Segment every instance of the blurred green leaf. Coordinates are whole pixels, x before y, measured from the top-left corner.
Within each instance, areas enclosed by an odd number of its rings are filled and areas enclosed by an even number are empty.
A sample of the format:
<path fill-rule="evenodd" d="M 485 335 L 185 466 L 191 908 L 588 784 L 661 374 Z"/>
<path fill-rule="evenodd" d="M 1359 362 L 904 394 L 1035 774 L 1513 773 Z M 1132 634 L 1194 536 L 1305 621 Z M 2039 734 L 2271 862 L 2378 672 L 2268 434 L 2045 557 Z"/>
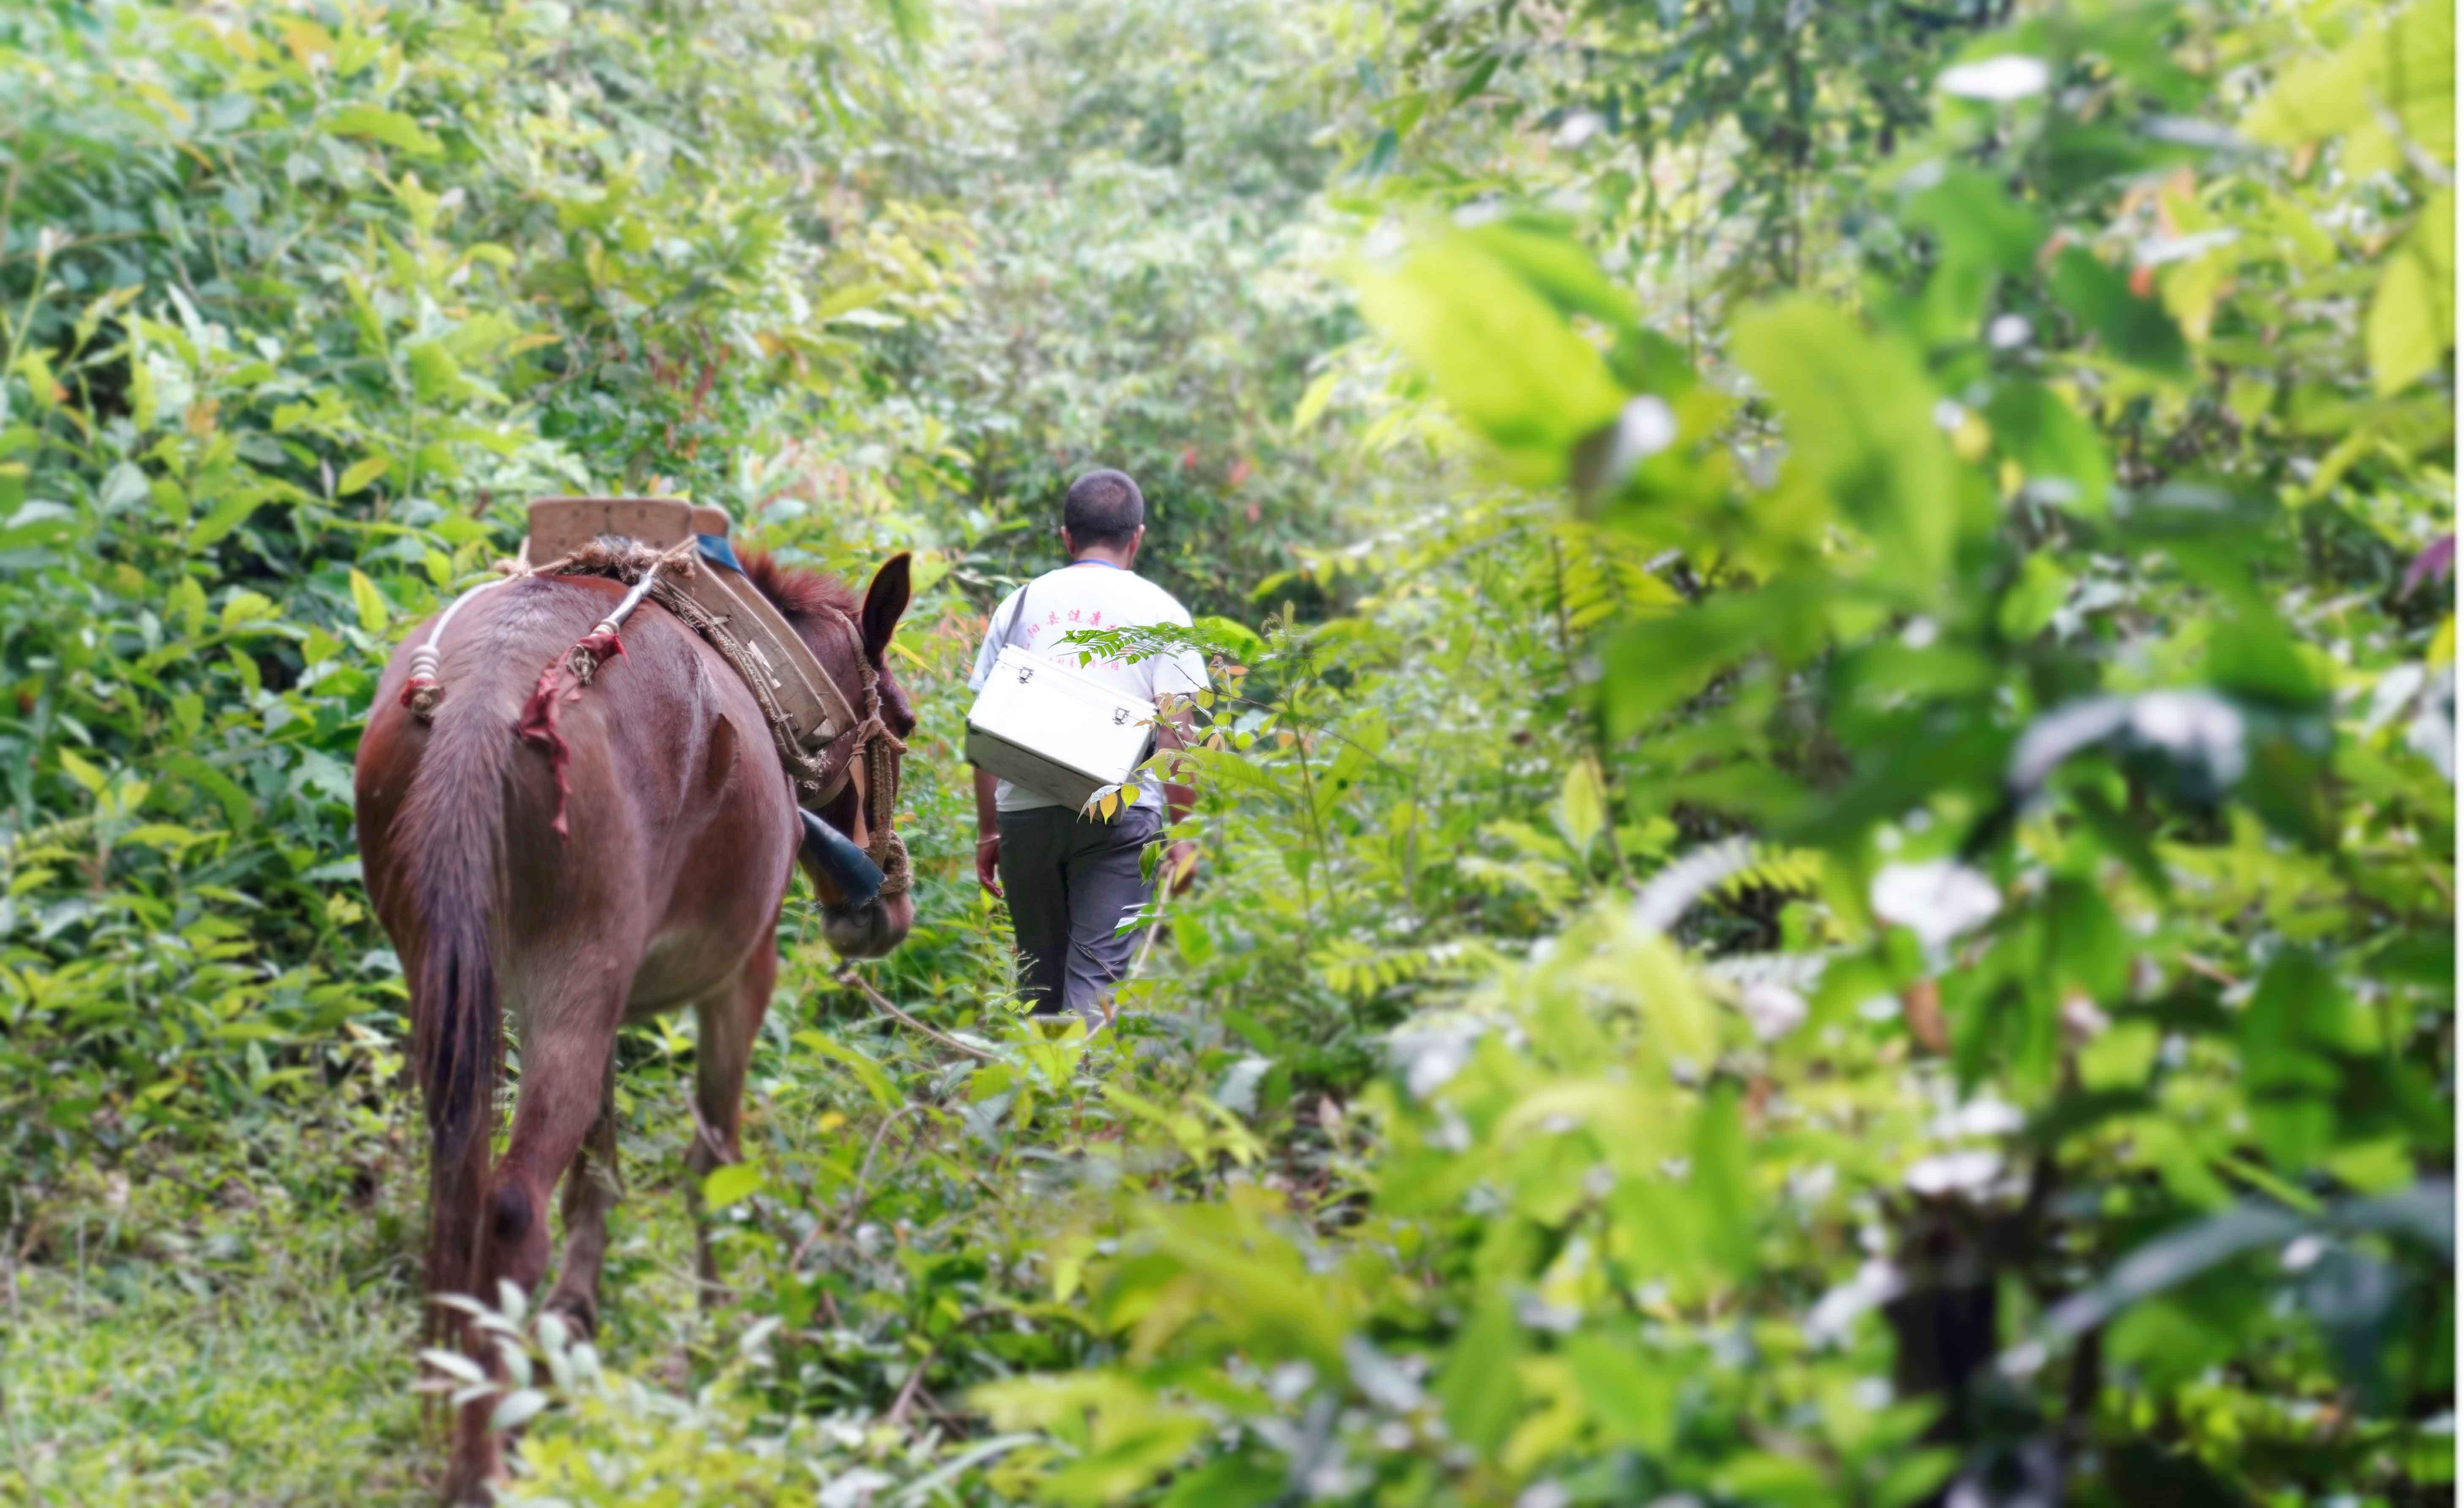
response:
<path fill-rule="evenodd" d="M 339 108 L 327 118 L 327 127 L 337 135 L 372 140 L 417 156 L 434 156 L 442 151 L 442 142 L 407 115 L 372 105 L 353 104 Z"/>
<path fill-rule="evenodd" d="M 1364 314 L 1431 377 L 1439 392 L 1464 422 L 1504 452 L 1512 470 L 1527 482 L 1543 483 L 1563 478 L 1573 444 L 1613 418 L 1623 398 L 1595 350 L 1577 335 L 1520 266 L 1503 259 L 1488 246 L 1466 233 L 1445 234 L 1418 247 L 1392 272 L 1362 267 L 1352 273 Z"/>
<path fill-rule="evenodd" d="M 763 1187 L 765 1180 L 759 1166 L 749 1162 L 723 1165 L 713 1169 L 702 1181 L 702 1197 L 707 1208 L 713 1211 L 727 1209 L 750 1197 Z"/>
<path fill-rule="evenodd" d="M 2171 378 L 2189 374 L 2189 348 L 2176 322 L 2154 296 L 2135 291 L 2130 275 L 2107 265 L 2087 249 L 2075 246 L 2063 250 L 2054 261 L 2050 281 L 2056 296 L 2115 359 Z"/>
<path fill-rule="evenodd" d="M 1737 361 L 1770 395 L 1783 417 L 1792 449 L 1788 465 L 1823 489 L 1843 514 L 1873 537 L 1880 551 L 1877 571 L 1912 585 L 1936 579 L 1948 563 L 1957 520 L 1954 462 L 1934 411 L 1939 401 L 1915 356 L 1897 340 L 1869 334 L 1840 310 L 1801 297 L 1757 311 L 1739 320 L 1733 339 Z"/>

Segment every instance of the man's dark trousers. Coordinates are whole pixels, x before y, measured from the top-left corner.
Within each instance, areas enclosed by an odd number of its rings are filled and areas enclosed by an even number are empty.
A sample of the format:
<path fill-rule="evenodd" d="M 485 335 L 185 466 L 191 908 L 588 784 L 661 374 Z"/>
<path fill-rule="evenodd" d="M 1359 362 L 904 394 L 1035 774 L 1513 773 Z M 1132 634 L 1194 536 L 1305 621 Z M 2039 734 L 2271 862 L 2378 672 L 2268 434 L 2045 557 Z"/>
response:
<path fill-rule="evenodd" d="M 1118 929 L 1149 899 L 1150 886 L 1141 877 L 1141 853 L 1161 829 L 1161 813 L 1151 805 L 1128 808 L 1109 822 L 1058 805 L 999 814 L 999 871 L 1016 933 L 1023 987 L 1041 1016 L 1067 1010 L 1088 1019 L 1091 1029 L 1101 1018 L 1103 997 L 1127 971 L 1137 933 Z"/>

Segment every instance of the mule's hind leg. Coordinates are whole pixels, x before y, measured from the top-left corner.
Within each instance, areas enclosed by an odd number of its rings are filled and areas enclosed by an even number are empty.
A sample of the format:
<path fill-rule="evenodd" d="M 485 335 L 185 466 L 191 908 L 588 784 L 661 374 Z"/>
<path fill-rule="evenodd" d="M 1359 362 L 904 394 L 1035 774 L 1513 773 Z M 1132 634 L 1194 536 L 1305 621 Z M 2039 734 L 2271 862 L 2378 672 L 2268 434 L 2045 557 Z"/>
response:
<path fill-rule="evenodd" d="M 621 986 L 605 985 L 526 1010 L 521 1036 L 522 1073 L 508 1149 L 489 1178 L 480 1218 L 481 1257 L 475 1275 L 476 1297 L 494 1305 L 505 1282 L 526 1297 L 535 1291 L 548 1265 L 551 1244 L 546 1212 L 548 1197 L 599 1118 L 624 997 Z M 449 1501 L 490 1501 L 490 1486 L 501 1474 L 502 1443 L 492 1424 L 495 1397 L 482 1397 L 465 1406 L 459 1418 L 448 1482 Z M 493 1357 L 493 1349 L 481 1345 L 478 1354 Z"/>
<path fill-rule="evenodd" d="M 774 940 L 766 935 L 731 983 L 695 1001 L 697 1026 L 694 1137 L 686 1162 L 692 1175 L 688 1200 L 694 1229 L 702 1307 L 714 1307 L 722 1293 L 703 1206 L 702 1182 L 714 1169 L 741 1160 L 739 1141 L 741 1096 L 752 1051 L 776 978 L 778 963 Z"/>
<path fill-rule="evenodd" d="M 545 1305 L 561 1311 L 586 1334 L 596 1334 L 600 1308 L 600 1282 L 607 1243 L 606 1215 L 622 1196 L 614 1096 L 614 1056 L 611 1052 L 604 1080 L 598 1116 L 565 1177 L 561 1208 L 566 1235 L 557 1279 Z"/>
<path fill-rule="evenodd" d="M 508 1148 L 490 1180 L 481 1298 L 495 1302 L 499 1281 L 509 1281 L 528 1296 L 545 1276 L 552 1249 L 547 1211 L 549 1197 L 604 1114 L 619 1002 L 611 1002 L 607 1010 L 575 1014 L 598 1018 L 537 1022 L 521 1043 L 522 1076 Z"/>

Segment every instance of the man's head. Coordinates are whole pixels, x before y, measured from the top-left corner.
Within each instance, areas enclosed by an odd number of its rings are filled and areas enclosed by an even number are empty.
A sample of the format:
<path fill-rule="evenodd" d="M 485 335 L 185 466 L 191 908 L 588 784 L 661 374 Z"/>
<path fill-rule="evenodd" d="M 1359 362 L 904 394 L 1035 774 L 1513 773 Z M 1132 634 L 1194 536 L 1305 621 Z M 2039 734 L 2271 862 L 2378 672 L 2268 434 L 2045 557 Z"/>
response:
<path fill-rule="evenodd" d="M 1127 567 L 1135 557 L 1144 531 L 1144 502 L 1137 485 L 1130 476 L 1116 470 L 1100 469 L 1082 475 L 1071 484 L 1065 497 L 1062 527 L 1064 549 L 1073 560 L 1094 554 Z"/>

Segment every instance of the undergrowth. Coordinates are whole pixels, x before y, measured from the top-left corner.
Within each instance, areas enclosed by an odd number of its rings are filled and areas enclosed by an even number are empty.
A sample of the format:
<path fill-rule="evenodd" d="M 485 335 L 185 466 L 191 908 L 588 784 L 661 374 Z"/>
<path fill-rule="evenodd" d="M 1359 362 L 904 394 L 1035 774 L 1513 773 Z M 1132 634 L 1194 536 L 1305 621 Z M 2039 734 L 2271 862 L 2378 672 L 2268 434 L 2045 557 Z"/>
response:
<path fill-rule="evenodd" d="M 1059 5 L 110 4 L 0 11 L 0 1496 L 43 1504 L 422 1501 L 435 1481 L 437 1398 L 473 1388 L 524 1432 L 508 1497 L 543 1504 L 1574 1504 L 2425 1503 L 2452 1497 L 2453 1277 L 2453 5 L 1783 3 Z M 705 1179 L 725 1290 L 697 1290 L 685 1214 L 689 1024 L 627 1027 L 618 1078 L 624 1169 L 600 1335 L 578 1338 L 519 1294 L 474 1296 L 504 1369 L 415 1348 L 421 1131 L 405 1085 L 401 967 L 368 913 L 348 833 L 353 742 L 388 646 L 515 545 L 526 497 L 665 491 L 730 505 L 747 540 L 850 578 L 909 548 L 919 596 L 892 648 L 920 713 L 902 805 L 919 924 L 862 978 L 937 1036 L 895 1024 L 844 980 L 798 897 L 748 1092 L 744 1160 Z M 1050 557 L 1054 483 L 1097 462 L 1135 470 L 1154 507 L 1150 568 L 1199 611 L 1189 634 L 1087 634 L 1090 653 L 1205 652 L 1199 889 L 1139 920 L 1156 941 L 1111 1032 L 1054 1037 L 1019 1017 L 1001 910 L 973 885 L 962 678 L 990 603 Z"/>

